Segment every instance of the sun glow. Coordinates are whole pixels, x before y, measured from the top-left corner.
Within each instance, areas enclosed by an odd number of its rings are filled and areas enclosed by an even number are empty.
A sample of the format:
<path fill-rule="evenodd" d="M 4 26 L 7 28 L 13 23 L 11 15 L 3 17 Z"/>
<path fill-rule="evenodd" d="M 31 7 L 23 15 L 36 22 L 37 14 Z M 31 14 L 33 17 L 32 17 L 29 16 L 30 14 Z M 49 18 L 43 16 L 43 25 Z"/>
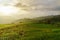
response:
<path fill-rule="evenodd" d="M 0 6 L 0 13 L 5 16 L 8 16 L 14 13 L 15 13 L 19 12 L 19 8 L 12 6 Z"/>

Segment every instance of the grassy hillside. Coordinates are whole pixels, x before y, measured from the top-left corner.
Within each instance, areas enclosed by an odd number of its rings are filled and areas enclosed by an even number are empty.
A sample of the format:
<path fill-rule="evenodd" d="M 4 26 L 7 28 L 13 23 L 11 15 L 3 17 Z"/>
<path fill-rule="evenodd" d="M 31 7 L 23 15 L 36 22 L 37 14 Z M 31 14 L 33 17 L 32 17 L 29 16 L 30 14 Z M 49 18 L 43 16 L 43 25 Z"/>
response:
<path fill-rule="evenodd" d="M 42 17 L 42 18 L 41 17 L 38 17 L 38 18 L 33 18 L 33 19 L 21 19 L 21 20 L 19 20 L 11 24 L 8 25 L 4 25 L 2 24 L 2 25 L 0 25 L 1 27 L 4 27 L 4 28 L 2 28 L 0 29 L 0 40 L 60 40 L 60 18 L 59 18 L 60 17 L 59 15 L 58 16 L 48 16 L 48 17 Z M 4 26 L 6 26 L 5 28 Z M 40 18 L 41 18 L 41 19 Z M 52 22 L 52 23 L 51 22 Z"/>

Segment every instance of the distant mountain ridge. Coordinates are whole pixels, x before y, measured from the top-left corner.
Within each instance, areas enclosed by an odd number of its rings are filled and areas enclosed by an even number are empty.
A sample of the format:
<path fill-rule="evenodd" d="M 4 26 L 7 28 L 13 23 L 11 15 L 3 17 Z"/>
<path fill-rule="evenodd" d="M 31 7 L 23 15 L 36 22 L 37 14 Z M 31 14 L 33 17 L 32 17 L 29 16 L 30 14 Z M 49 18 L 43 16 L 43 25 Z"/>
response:
<path fill-rule="evenodd" d="M 49 24 L 53 23 L 60 22 L 60 15 L 56 15 L 54 16 L 49 16 L 41 17 L 31 18 L 33 19 L 26 18 L 15 21 L 14 23 L 42 23 Z"/>

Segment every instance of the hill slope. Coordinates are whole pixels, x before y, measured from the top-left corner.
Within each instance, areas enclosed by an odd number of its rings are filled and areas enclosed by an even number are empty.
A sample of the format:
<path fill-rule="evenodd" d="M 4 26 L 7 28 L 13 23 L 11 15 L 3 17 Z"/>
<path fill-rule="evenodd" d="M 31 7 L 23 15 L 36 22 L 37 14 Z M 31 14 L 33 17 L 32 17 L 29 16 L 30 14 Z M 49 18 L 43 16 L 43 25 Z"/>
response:
<path fill-rule="evenodd" d="M 5 28 L 0 29 L 0 40 L 60 40 L 60 25 L 59 26 L 59 27 L 55 25 L 60 24 L 60 21 L 59 21 L 60 19 L 59 18 L 60 16 L 52 16 L 50 17 L 50 16 L 49 17 L 42 17 L 42 19 L 39 19 L 40 17 L 39 18 L 34 18 L 34 19 L 22 19 L 22 21 L 21 20 L 19 20 L 15 22 L 13 24 L 10 24 L 10 26 L 9 27 L 5 27 Z M 49 22 L 45 20 L 50 20 L 50 22 L 52 22 L 52 20 L 54 20 L 54 25 L 51 24 L 51 23 L 45 23 L 46 22 Z M 45 21 L 45 22 L 42 21 Z M 57 24 L 56 23 L 57 22 Z M 57 20 L 57 21 L 56 21 Z M 43 23 L 42 22 L 43 22 Z"/>

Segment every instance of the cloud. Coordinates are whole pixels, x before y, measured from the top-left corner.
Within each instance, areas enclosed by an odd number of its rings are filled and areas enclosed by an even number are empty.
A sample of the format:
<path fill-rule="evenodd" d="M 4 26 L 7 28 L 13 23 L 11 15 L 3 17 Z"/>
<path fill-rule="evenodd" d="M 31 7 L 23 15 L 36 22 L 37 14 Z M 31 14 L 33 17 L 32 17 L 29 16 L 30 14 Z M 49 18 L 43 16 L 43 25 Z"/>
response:
<path fill-rule="evenodd" d="M 23 12 L 24 14 L 20 14 L 20 13 L 18 13 L 13 15 L 13 14 L 11 18 L 10 17 L 5 17 L 3 16 L 3 18 L 0 16 L 1 18 L 0 18 L 1 20 L 0 21 L 1 23 L 6 23 L 6 21 L 3 20 L 8 20 L 7 24 L 11 20 L 12 21 L 16 20 L 18 18 L 19 19 L 19 18 L 33 18 L 33 17 L 39 17 L 39 16 L 60 15 L 60 0 L 5 0 L 3 1 L 3 0 L 0 0 L 0 5 L 2 5 L 2 4 L 5 5 L 5 4 L 8 4 L 8 5 L 17 5 L 18 4 L 19 8 L 21 8 L 21 10 L 23 10 L 23 11 L 20 11 L 20 12 Z M 23 12 L 23 11 L 26 11 L 26 12 Z M 14 19 L 14 20 L 11 20 L 11 19 Z M 10 18 L 9 20 L 8 18 Z M 3 19 L 6 18 L 6 19 Z M 26 9 L 28 9 L 26 10 Z M 19 4 L 20 3 L 20 4 Z M 20 5 L 20 6 L 19 5 Z M 25 9 L 25 10 L 24 10 Z M 27 14 L 26 13 L 27 13 Z M 13 17 L 13 18 L 12 18 Z"/>
<path fill-rule="evenodd" d="M 23 5 L 27 6 L 34 7 L 32 6 L 36 7 L 36 9 L 46 10 L 44 9 L 49 10 L 53 10 L 57 11 L 60 10 L 59 6 L 60 8 L 60 0 L 21 0 L 17 3 L 21 2 L 20 3 L 19 5 L 21 6 L 21 5 L 25 6 Z M 26 7 L 26 9 L 27 9 L 27 8 Z"/>
<path fill-rule="evenodd" d="M 19 2 L 17 1 L 19 0 L 0 0 L 0 5 L 14 5 Z"/>

